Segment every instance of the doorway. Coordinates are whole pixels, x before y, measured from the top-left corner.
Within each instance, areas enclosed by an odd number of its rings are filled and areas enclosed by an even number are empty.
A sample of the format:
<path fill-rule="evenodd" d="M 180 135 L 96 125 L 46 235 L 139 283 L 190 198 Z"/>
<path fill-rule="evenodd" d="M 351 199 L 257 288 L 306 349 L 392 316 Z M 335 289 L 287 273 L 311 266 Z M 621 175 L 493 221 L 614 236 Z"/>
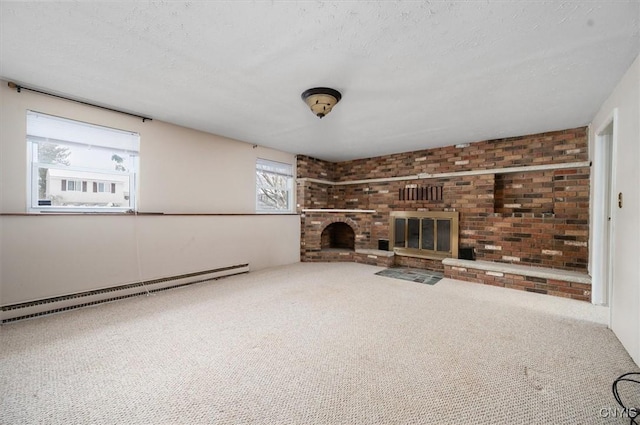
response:
<path fill-rule="evenodd" d="M 616 116 L 615 111 L 611 117 L 595 134 L 594 181 L 593 216 L 594 223 L 593 230 L 593 250 L 592 303 L 598 305 L 609 306 L 612 295 L 613 285 L 613 260 L 614 256 L 612 243 L 614 227 L 613 203 L 614 172 L 615 126 Z"/>

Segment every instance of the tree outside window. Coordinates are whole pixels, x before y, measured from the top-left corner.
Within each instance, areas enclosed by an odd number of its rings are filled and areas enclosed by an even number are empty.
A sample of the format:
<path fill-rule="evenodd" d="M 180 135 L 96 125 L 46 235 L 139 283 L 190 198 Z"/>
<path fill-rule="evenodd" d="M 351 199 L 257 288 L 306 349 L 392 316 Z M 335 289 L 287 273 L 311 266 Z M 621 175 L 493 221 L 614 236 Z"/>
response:
<path fill-rule="evenodd" d="M 256 208 L 258 212 L 291 212 L 293 200 L 293 182 L 292 165 L 262 159 L 258 159 L 256 163 Z"/>

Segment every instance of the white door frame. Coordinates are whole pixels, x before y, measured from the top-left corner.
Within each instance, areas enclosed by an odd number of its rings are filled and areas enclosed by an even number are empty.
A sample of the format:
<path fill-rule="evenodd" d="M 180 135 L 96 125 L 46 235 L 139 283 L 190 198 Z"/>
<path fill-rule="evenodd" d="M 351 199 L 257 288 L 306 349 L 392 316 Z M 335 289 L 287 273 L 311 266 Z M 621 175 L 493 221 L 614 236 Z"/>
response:
<path fill-rule="evenodd" d="M 594 184 L 592 213 L 593 223 L 592 229 L 593 233 L 591 255 L 592 265 L 592 303 L 599 305 L 610 305 L 613 292 L 613 271 L 615 221 L 613 216 L 614 212 L 615 192 L 615 161 L 617 149 L 617 133 L 618 111 L 616 107 L 604 122 L 595 132 L 593 169 L 594 173 L 593 184 Z M 608 131 L 611 125 L 612 130 Z"/>

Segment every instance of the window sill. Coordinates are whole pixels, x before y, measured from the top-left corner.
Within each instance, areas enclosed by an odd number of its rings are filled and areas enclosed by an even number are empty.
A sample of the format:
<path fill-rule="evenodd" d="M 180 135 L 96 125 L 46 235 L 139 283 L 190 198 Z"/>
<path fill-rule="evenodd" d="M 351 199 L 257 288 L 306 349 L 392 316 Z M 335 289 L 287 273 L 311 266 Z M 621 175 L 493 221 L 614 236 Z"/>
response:
<path fill-rule="evenodd" d="M 55 214 L 66 215 L 72 214 L 79 215 L 88 214 L 119 215 L 131 215 L 135 213 L 133 210 L 129 209 L 76 209 L 54 208 L 32 208 L 27 211 L 27 214 L 32 214 L 36 215 L 40 214 L 47 215 Z"/>
<path fill-rule="evenodd" d="M 290 211 L 257 211 L 256 210 L 255 215 L 298 215 L 297 213 Z"/>
<path fill-rule="evenodd" d="M 27 216 L 36 217 L 59 216 L 143 216 L 222 216 L 300 216 L 296 213 L 280 213 L 274 214 L 252 213 L 175 213 L 153 212 L 69 212 L 61 212 L 51 211 L 49 212 L 36 212 L 14 213 L 0 213 L 0 216 Z"/>
<path fill-rule="evenodd" d="M 32 212 L 18 213 L 1 213 L 0 216 L 132 216 L 136 213 L 128 212 L 82 212 L 76 211 L 72 212 L 62 211 L 30 211 Z"/>

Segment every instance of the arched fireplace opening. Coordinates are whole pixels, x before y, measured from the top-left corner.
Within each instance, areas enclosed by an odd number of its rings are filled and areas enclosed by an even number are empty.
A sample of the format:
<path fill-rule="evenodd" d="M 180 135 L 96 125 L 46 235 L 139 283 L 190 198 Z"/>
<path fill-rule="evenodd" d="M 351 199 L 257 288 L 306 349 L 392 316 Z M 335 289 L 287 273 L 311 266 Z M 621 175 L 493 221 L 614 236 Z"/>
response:
<path fill-rule="evenodd" d="M 353 229 L 348 224 L 341 222 L 335 222 L 326 227 L 321 234 L 321 250 L 335 249 L 354 250 L 355 248 L 355 234 Z"/>

